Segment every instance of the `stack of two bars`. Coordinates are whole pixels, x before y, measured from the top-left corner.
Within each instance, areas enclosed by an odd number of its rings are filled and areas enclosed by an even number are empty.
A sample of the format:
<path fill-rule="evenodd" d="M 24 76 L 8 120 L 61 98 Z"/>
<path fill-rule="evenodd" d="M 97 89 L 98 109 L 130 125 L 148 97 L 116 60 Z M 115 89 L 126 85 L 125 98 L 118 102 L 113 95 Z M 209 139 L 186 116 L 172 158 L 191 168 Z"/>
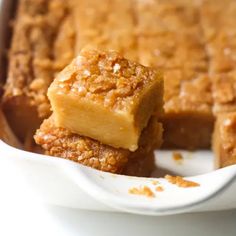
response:
<path fill-rule="evenodd" d="M 93 50 L 82 50 L 78 57 L 71 62 L 57 77 L 50 86 L 48 92 L 48 96 L 52 107 L 53 113 L 50 118 L 44 120 L 40 128 L 36 133 L 35 138 L 36 143 L 42 146 L 47 154 L 72 160 L 97 169 L 114 173 L 118 173 L 141 176 L 145 176 L 149 175 L 154 165 L 153 153 L 154 149 L 160 147 L 162 140 L 162 126 L 158 121 L 163 109 L 163 80 L 161 74 L 154 70 L 128 60 L 113 51 L 108 52 L 104 52 Z"/>

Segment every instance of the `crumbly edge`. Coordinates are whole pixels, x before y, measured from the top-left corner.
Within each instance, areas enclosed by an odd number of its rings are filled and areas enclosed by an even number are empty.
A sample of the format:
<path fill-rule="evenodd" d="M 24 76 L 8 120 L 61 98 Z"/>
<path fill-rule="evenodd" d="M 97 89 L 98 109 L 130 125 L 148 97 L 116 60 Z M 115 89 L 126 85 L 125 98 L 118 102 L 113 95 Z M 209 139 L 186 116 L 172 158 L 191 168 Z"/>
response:
<path fill-rule="evenodd" d="M 97 169 L 114 173 L 121 173 L 128 161 L 134 160 L 134 162 L 139 158 L 144 158 L 154 151 L 153 150 L 157 144 L 156 136 L 161 135 L 158 133 L 162 133 L 161 125 L 156 123 L 156 120 L 151 120 L 148 127 L 144 130 L 139 143 L 139 148 L 136 152 L 131 152 L 127 150 L 122 149 L 118 149 L 105 145 L 104 145 L 99 142 L 92 139 L 69 132 L 67 129 L 56 127 L 54 123 L 53 117 L 51 117 L 44 121 L 39 130 L 38 129 L 35 136 L 34 136 L 36 143 L 40 145 L 44 149 L 46 154 L 63 158 L 71 160 Z"/>
<path fill-rule="evenodd" d="M 62 71 L 53 82 L 49 89 L 66 94 L 70 94 L 82 99 L 85 98 L 101 104 L 105 107 L 109 109 L 131 111 L 144 92 L 153 86 L 157 87 L 156 84 L 161 83 L 162 79 L 161 73 L 151 68 L 148 68 L 132 61 L 126 59 L 119 53 L 112 51 L 103 52 L 98 50 L 84 49 L 80 53 L 75 60 Z M 159 96 L 162 96 L 161 87 L 159 85 Z"/>
<path fill-rule="evenodd" d="M 14 24 L 14 32 L 11 47 L 9 54 L 9 68 L 7 80 L 5 87 L 5 91 L 3 99 L 3 103 L 13 99 L 16 97 L 26 97 L 29 102 L 29 106 L 33 106 L 37 107 L 39 117 L 47 117 L 50 113 L 50 106 L 46 94 L 47 88 L 53 79 L 55 74 L 61 67 L 57 61 L 57 57 L 52 49 L 53 48 L 57 49 L 57 38 L 63 28 L 63 22 L 67 20 L 68 10 L 67 6 L 60 0 L 47 1 L 20 0 L 17 15 Z M 64 47 L 62 43 L 60 47 Z M 67 63 L 71 60 L 69 59 Z"/>
<path fill-rule="evenodd" d="M 215 125 L 214 130 L 212 142 L 213 150 L 215 154 L 216 157 L 215 162 L 215 166 L 216 168 L 220 168 L 228 166 L 236 163 L 236 145 L 235 147 L 236 140 L 235 136 L 236 130 L 236 112 L 228 112 L 230 113 L 225 113 L 218 115 Z"/>

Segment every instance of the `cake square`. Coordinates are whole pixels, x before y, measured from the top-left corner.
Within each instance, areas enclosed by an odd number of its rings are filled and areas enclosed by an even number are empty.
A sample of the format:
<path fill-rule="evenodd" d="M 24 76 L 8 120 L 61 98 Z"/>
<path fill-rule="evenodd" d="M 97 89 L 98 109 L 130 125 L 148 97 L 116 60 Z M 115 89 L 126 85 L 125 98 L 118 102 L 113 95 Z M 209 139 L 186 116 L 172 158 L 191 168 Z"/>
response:
<path fill-rule="evenodd" d="M 164 104 L 164 114 L 161 120 L 164 128 L 164 147 L 169 148 L 185 148 L 189 149 L 202 148 L 206 148 L 210 147 L 210 143 L 214 122 L 214 117 L 212 111 L 212 104 L 213 102 L 211 90 L 211 82 L 209 78 L 206 74 L 199 74 L 193 71 L 180 70 L 170 70 L 165 73 Z"/>
<path fill-rule="evenodd" d="M 124 173 L 134 175 L 146 175 L 148 174 L 147 170 L 151 170 L 153 154 L 154 149 L 161 146 L 162 140 L 162 125 L 158 123 L 156 118 L 151 118 L 147 126 L 143 131 L 139 143 L 139 148 L 134 152 L 120 148 L 118 149 L 101 143 L 93 139 L 77 134 L 72 133 L 67 129 L 56 126 L 54 117 L 53 115 L 44 121 L 34 137 L 37 144 L 39 144 L 44 149 L 46 154 L 67 159 L 104 171 L 115 173 Z"/>
<path fill-rule="evenodd" d="M 143 129 L 147 124 L 150 117 L 154 114 L 160 114 L 162 110 L 163 84 L 163 79 L 161 73 L 153 69 L 145 67 L 141 65 L 126 59 L 114 51 L 105 52 L 84 49 L 75 60 L 60 73 L 50 86 L 48 90 L 48 96 L 51 103 L 53 112 L 55 116 L 55 121 L 57 126 L 64 127 L 75 133 L 90 137 L 103 143 L 118 148 L 128 149 L 134 152 L 138 147 L 138 143 L 139 137 Z"/>

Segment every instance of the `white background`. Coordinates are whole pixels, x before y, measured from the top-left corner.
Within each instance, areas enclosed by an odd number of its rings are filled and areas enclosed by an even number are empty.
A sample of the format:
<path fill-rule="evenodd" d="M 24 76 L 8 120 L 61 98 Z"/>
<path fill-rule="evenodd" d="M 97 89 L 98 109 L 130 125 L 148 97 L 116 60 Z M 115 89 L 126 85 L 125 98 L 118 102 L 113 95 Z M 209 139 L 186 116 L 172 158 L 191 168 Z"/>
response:
<path fill-rule="evenodd" d="M 104 236 L 129 235 L 166 235 L 182 236 L 186 235 L 190 236 L 199 235 L 230 236 L 236 235 L 236 211 L 232 211 L 209 213 L 203 213 L 187 214 L 175 216 L 154 217 L 146 216 L 141 216 L 126 214 L 93 212 L 69 209 L 55 206 L 37 206 L 35 210 L 33 206 L 21 205 L 17 208 L 15 205 L 11 206 L 7 204 L 2 209 L 1 205 L 0 222 L 0 236 L 13 236 L 18 235 L 31 236 L 46 235 L 66 236 L 70 235 L 74 236 L 81 235 L 100 235 Z"/>
<path fill-rule="evenodd" d="M 116 213 L 95 212 L 78 210 L 43 204 L 37 201 L 26 191 L 15 185 L 8 178 L 7 180 L 1 179 L 0 184 L 1 191 L 0 194 L 0 236 L 75 236 L 100 235 L 105 236 L 136 235 L 134 236 L 145 235 L 161 235 L 166 236 L 170 235 L 179 236 L 177 235 L 186 236 L 202 236 L 206 235 L 223 236 L 236 236 L 236 210 L 220 212 L 185 214 L 181 215 L 169 216 L 155 217 Z"/>

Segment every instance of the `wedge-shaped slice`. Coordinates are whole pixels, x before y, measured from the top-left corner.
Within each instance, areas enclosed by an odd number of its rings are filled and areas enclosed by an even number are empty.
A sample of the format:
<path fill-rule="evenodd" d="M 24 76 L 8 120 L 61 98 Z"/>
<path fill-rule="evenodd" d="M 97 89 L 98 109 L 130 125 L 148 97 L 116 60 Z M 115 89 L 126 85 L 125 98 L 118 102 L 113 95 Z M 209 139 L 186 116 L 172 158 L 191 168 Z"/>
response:
<path fill-rule="evenodd" d="M 46 154 L 67 159 L 104 171 L 116 173 L 122 173 L 124 171 L 129 174 L 135 175 L 136 171 L 138 175 L 142 173 L 139 169 L 142 168 L 142 163 L 146 163 L 148 169 L 151 169 L 149 163 L 150 165 L 149 157 L 153 155 L 153 151 L 155 147 L 160 147 L 162 140 L 162 125 L 157 122 L 156 118 L 151 118 L 147 127 L 143 131 L 139 143 L 139 148 L 134 152 L 130 152 L 129 150 L 121 149 L 117 149 L 107 145 L 101 144 L 100 142 L 87 137 L 72 133 L 67 128 L 60 128 L 55 125 L 55 121 L 53 115 L 50 118 L 44 121 L 34 137 L 37 144 L 41 145 L 46 152 Z"/>
<path fill-rule="evenodd" d="M 142 130 L 146 126 L 151 115 L 162 111 L 163 81 L 161 74 L 155 70 L 130 61 L 115 52 L 102 52 L 94 50 L 82 50 L 79 56 L 59 74 L 49 88 L 48 94 L 55 117 L 55 121 L 57 126 L 68 128 L 71 131 L 97 140 L 105 144 L 118 148 L 128 149 L 134 152 L 138 147 L 138 141 Z"/>
<path fill-rule="evenodd" d="M 214 130 L 213 139 L 213 148 L 216 158 L 215 165 L 216 163 L 216 168 L 219 168 L 227 166 L 234 164 L 236 164 L 236 112 L 232 112 L 228 113 L 223 113 L 219 115 L 218 115 Z"/>

